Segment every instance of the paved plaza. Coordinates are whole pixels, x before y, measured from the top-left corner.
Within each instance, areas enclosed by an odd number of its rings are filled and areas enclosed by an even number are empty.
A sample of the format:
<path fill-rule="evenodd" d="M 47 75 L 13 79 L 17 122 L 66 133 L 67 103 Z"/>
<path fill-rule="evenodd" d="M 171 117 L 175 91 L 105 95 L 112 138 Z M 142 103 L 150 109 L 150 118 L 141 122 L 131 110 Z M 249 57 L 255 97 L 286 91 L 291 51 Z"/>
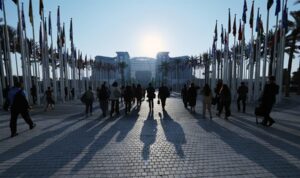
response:
<path fill-rule="evenodd" d="M 272 115 L 276 122 L 271 128 L 266 128 L 260 125 L 256 125 L 253 113 L 253 108 L 249 108 L 245 114 L 236 112 L 235 106 L 232 106 L 232 117 L 227 121 L 213 113 L 213 119 L 203 118 L 201 102 L 197 103 L 196 114 L 191 113 L 183 107 L 183 104 L 178 96 L 173 94 L 167 101 L 166 112 L 162 112 L 160 105 L 155 104 L 154 112 L 149 114 L 148 103 L 144 101 L 141 108 L 134 108 L 131 114 L 127 116 L 123 115 L 103 118 L 99 109 L 98 102 L 94 104 L 95 108 L 93 115 L 87 118 L 83 115 L 84 107 L 79 101 L 57 105 L 54 111 L 43 112 L 41 108 L 36 108 L 32 113 L 32 117 L 38 126 L 30 131 L 27 124 L 19 117 L 18 124 L 18 136 L 10 139 L 9 120 L 8 113 L 0 112 L 0 177 L 10 178 L 15 177 L 110 177 L 237 177 L 300 177 L 300 97 L 293 97 L 286 99 L 273 110 Z"/>

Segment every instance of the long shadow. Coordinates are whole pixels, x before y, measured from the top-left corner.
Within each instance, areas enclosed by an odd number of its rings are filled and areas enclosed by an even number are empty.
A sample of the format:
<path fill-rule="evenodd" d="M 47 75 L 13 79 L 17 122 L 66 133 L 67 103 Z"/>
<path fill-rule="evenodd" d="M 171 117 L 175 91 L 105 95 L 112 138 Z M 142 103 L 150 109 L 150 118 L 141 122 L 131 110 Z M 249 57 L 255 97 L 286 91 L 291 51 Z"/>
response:
<path fill-rule="evenodd" d="M 38 173 L 32 172 L 32 166 L 37 170 L 45 170 L 42 175 L 45 177 L 51 177 L 56 172 L 78 156 L 86 146 L 90 144 L 94 139 L 95 134 L 99 132 L 99 130 L 105 126 L 110 121 L 106 120 L 101 123 L 97 120 L 87 120 L 87 123 L 81 126 L 66 134 L 66 135 L 52 143 L 46 147 L 35 153 L 18 162 L 7 170 L 0 174 L 0 177 L 7 177 L 7 175 L 13 175 L 13 177 L 39 177 Z M 63 132 L 64 128 L 59 129 L 54 132 Z M 15 171 L 17 170 L 23 170 L 21 171 Z M 48 137 L 52 135 L 47 135 Z"/>
<path fill-rule="evenodd" d="M 262 167 L 277 177 L 282 177 L 283 175 L 281 169 L 276 169 L 276 166 L 277 165 L 280 165 L 286 169 L 284 170 L 290 173 L 299 174 L 299 168 L 292 164 L 287 160 L 285 158 L 256 141 L 250 138 L 244 137 L 235 132 L 232 131 L 224 127 L 219 125 L 219 124 L 212 120 L 210 122 L 210 126 L 209 131 L 203 122 L 198 122 L 198 125 L 209 132 L 212 132 L 219 136 L 220 139 L 234 150 L 238 154 L 242 155 L 246 158 L 254 162 Z M 276 161 L 276 165 L 273 164 Z"/>
<path fill-rule="evenodd" d="M 157 122 L 154 118 L 153 116 L 153 112 L 149 112 L 147 119 L 144 122 L 144 124 L 141 132 L 140 139 L 144 144 L 142 152 L 142 156 L 144 160 L 148 160 L 149 159 L 150 151 L 150 146 L 154 143 L 155 143 L 157 131 Z"/>
<path fill-rule="evenodd" d="M 300 130 L 300 124 L 299 122 L 298 126 L 290 124 L 287 124 L 286 122 L 290 123 L 288 122 L 290 121 L 283 122 L 285 121 L 278 121 L 277 123 L 284 126 L 285 127 L 296 130 Z"/>
<path fill-rule="evenodd" d="M 95 139 L 93 143 L 89 146 L 88 150 L 82 158 L 77 163 L 72 169 L 71 171 L 73 172 L 77 172 L 84 168 L 91 160 L 97 152 L 103 149 L 111 140 L 116 134 L 118 134 L 116 140 L 118 142 L 122 142 L 130 131 L 134 126 L 138 118 L 138 111 L 132 111 L 131 116 L 122 117 L 124 116 L 122 116 L 116 120 L 114 124 L 107 130 Z"/>
<path fill-rule="evenodd" d="M 173 144 L 175 148 L 177 154 L 180 158 L 184 158 L 185 156 L 184 152 L 182 148 L 182 145 L 186 143 L 185 134 L 181 125 L 172 119 L 169 114 L 165 111 L 163 112 L 163 116 L 160 114 L 159 114 L 162 127 L 167 140 L 169 142 Z"/>
<path fill-rule="evenodd" d="M 14 158 L 21 154 L 26 152 L 31 149 L 40 145 L 47 141 L 47 140 L 60 134 L 70 127 L 74 125 L 79 122 L 77 119 L 76 121 L 68 123 L 57 129 L 52 130 L 48 131 L 29 140 L 12 148 L 7 151 L 0 154 L 0 162 L 3 162 Z M 76 115 L 72 115 L 64 119 L 62 122 L 73 118 L 77 118 L 77 113 Z M 50 125 L 49 127 L 44 130 L 46 130 L 57 126 L 57 123 Z"/>

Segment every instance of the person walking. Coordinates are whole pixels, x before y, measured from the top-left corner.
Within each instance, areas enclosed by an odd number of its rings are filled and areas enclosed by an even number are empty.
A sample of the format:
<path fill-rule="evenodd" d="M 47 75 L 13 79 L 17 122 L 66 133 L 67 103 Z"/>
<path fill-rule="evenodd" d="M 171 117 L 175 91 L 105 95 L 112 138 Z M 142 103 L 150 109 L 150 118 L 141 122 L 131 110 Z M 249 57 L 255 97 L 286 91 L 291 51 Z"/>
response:
<path fill-rule="evenodd" d="M 221 80 L 222 79 L 218 80 L 218 82 L 214 90 L 215 94 L 215 99 L 214 97 L 215 103 L 217 106 L 217 116 L 218 114 L 219 113 L 221 108 L 220 95 L 223 85 L 223 81 Z"/>
<path fill-rule="evenodd" d="M 33 84 L 30 90 L 31 95 L 32 97 L 33 103 L 35 106 L 37 99 L 37 89 L 35 85 Z"/>
<path fill-rule="evenodd" d="M 109 94 L 108 88 L 104 85 L 106 84 L 104 82 L 101 87 L 101 89 L 99 89 L 98 96 L 99 101 L 101 110 L 102 110 L 102 116 L 105 117 L 106 117 L 107 112 L 108 108 Z"/>
<path fill-rule="evenodd" d="M 155 90 L 150 82 L 147 89 L 147 96 L 149 104 L 149 110 L 152 111 L 153 111 L 153 109 L 154 105 L 153 100 L 155 97 Z"/>
<path fill-rule="evenodd" d="M 54 105 L 55 103 L 52 96 L 53 89 L 52 91 L 50 87 L 48 87 L 46 91 L 44 96 L 46 97 L 46 106 L 44 111 L 47 111 L 49 108 L 50 106 L 50 109 L 54 109 Z"/>
<path fill-rule="evenodd" d="M 191 83 L 191 85 L 188 90 L 188 101 L 191 108 L 191 112 L 195 113 L 195 108 L 197 96 L 197 89 L 194 84 L 195 83 Z"/>
<path fill-rule="evenodd" d="M 142 106 L 141 105 L 143 94 L 143 90 L 140 84 L 138 84 L 136 90 L 137 104 L 138 107 Z"/>
<path fill-rule="evenodd" d="M 169 87 L 166 87 L 162 82 L 162 85 L 159 89 L 158 98 L 161 100 L 162 110 L 165 111 L 166 99 L 170 96 L 170 92 L 168 88 Z"/>
<path fill-rule="evenodd" d="M 25 92 L 23 89 L 23 84 L 21 83 L 17 83 L 15 87 L 11 88 L 8 94 L 9 103 L 10 107 L 11 114 L 10 125 L 11 133 L 11 137 L 14 137 L 18 135 L 17 130 L 17 119 L 19 114 L 20 114 L 28 125 L 30 130 L 34 128 L 36 125 L 32 120 L 29 114 L 29 111 L 31 108 L 26 97 Z"/>
<path fill-rule="evenodd" d="M 228 118 L 231 114 L 230 108 L 231 102 L 231 94 L 229 89 L 227 85 L 225 84 L 224 84 L 220 92 L 220 109 L 218 115 L 219 117 L 221 114 L 224 107 L 225 109 L 225 119 L 228 120 Z"/>
<path fill-rule="evenodd" d="M 240 112 L 240 103 L 242 100 L 243 112 L 244 113 L 245 113 L 246 107 L 246 102 L 248 90 L 248 88 L 243 81 L 242 83 L 241 81 L 241 86 L 239 87 L 237 91 L 238 95 L 237 104 L 238 112 Z"/>
<path fill-rule="evenodd" d="M 202 91 L 203 97 L 203 116 L 206 117 L 206 110 L 208 110 L 210 115 L 210 119 L 212 119 L 211 107 L 212 99 L 212 92 L 208 84 L 205 84 L 205 85 Z"/>
<path fill-rule="evenodd" d="M 110 93 L 111 106 L 111 110 L 110 115 L 112 117 L 115 111 L 117 115 L 121 114 L 119 112 L 119 99 L 121 96 L 121 92 L 118 86 L 118 83 L 116 82 L 115 81 L 112 85 Z"/>
<path fill-rule="evenodd" d="M 261 106 L 264 110 L 264 119 L 261 124 L 268 127 L 272 126 L 275 122 L 270 116 L 271 111 L 276 101 L 276 96 L 279 92 L 279 87 L 275 82 L 275 78 L 274 76 L 270 76 L 269 79 L 269 83 L 264 86 L 264 89 L 261 98 Z"/>
<path fill-rule="evenodd" d="M 181 91 L 181 97 L 183 101 L 185 108 L 189 107 L 188 106 L 188 89 L 186 84 L 184 84 L 184 86 Z"/>
<path fill-rule="evenodd" d="M 86 108 L 85 112 L 87 117 L 89 114 L 92 115 L 93 110 L 94 94 L 92 90 L 92 88 L 90 85 L 88 89 L 84 94 L 83 97 L 84 97 L 84 101 Z"/>
<path fill-rule="evenodd" d="M 134 99 L 133 88 L 131 86 L 127 85 L 125 88 L 124 93 L 125 109 L 125 113 L 126 115 L 130 113 L 132 101 Z"/>

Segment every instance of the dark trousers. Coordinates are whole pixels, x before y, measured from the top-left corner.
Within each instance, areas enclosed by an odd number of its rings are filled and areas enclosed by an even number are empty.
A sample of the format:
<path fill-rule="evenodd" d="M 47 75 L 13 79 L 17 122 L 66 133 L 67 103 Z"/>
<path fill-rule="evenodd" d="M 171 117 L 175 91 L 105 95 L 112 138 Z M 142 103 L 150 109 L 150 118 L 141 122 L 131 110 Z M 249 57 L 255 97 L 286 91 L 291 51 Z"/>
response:
<path fill-rule="evenodd" d="M 224 107 L 225 109 L 225 118 L 229 117 L 231 114 L 230 108 L 230 104 L 226 103 L 227 104 L 222 104 L 221 102 L 220 107 L 219 113 L 220 115 Z"/>
<path fill-rule="evenodd" d="M 271 105 L 263 105 L 264 111 L 264 118 L 263 123 L 266 124 L 269 122 L 269 123 L 273 121 L 274 121 L 270 116 L 271 111 L 273 106 L 273 104 L 269 104 Z"/>
<path fill-rule="evenodd" d="M 153 99 L 149 99 L 148 102 L 149 100 L 149 106 L 150 110 L 152 110 L 154 106 Z"/>
<path fill-rule="evenodd" d="M 90 113 L 88 112 L 92 113 L 93 105 L 93 103 L 91 102 L 87 102 L 86 105 L 86 114 Z"/>
<path fill-rule="evenodd" d="M 111 100 L 111 113 L 110 111 L 111 116 L 115 111 L 118 115 L 119 113 L 119 100 Z"/>
<path fill-rule="evenodd" d="M 31 119 L 28 111 L 26 110 L 21 112 L 19 111 L 13 111 L 12 109 L 11 113 L 11 117 L 10 124 L 11 134 L 15 134 L 17 131 L 17 119 L 19 114 L 21 114 L 21 115 L 25 121 L 30 127 L 31 125 L 32 127 L 33 123 Z"/>
<path fill-rule="evenodd" d="M 166 98 L 160 98 L 161 100 L 162 107 L 164 110 L 166 103 Z"/>
<path fill-rule="evenodd" d="M 131 109 L 131 101 L 129 100 L 130 101 L 125 101 L 125 113 L 129 113 Z"/>
<path fill-rule="evenodd" d="M 102 114 L 105 118 L 108 108 L 108 100 L 100 100 L 100 107 L 102 111 Z"/>
<path fill-rule="evenodd" d="M 240 111 L 240 103 L 242 100 L 243 112 L 245 112 L 246 106 L 246 98 L 242 97 L 238 97 L 237 102 L 238 111 Z"/>

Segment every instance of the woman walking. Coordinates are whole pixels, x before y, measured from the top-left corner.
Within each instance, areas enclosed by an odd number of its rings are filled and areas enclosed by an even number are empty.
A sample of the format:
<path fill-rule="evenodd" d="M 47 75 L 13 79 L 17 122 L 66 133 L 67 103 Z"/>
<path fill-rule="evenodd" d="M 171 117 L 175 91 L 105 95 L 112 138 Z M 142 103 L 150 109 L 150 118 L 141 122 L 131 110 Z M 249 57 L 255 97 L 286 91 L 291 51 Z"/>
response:
<path fill-rule="evenodd" d="M 153 110 L 154 105 L 153 100 L 155 97 L 155 89 L 153 88 L 151 83 L 149 83 L 149 85 L 147 89 L 147 94 L 149 105 L 149 106 L 150 111 L 154 111 Z"/>
<path fill-rule="evenodd" d="M 212 119 L 211 107 L 212 99 L 212 92 L 208 84 L 205 84 L 205 85 L 202 91 L 203 97 L 203 116 L 206 117 L 206 110 L 208 110 L 210 115 L 210 119 Z"/>
<path fill-rule="evenodd" d="M 228 118 L 231 114 L 230 108 L 231 102 L 231 94 L 229 89 L 227 85 L 225 84 L 224 84 L 221 90 L 220 95 L 220 109 L 218 115 L 219 117 L 222 112 L 223 108 L 225 108 L 225 119 L 228 120 Z"/>
<path fill-rule="evenodd" d="M 191 108 L 191 112 L 195 113 L 195 108 L 197 96 L 197 89 L 194 84 L 195 83 L 191 83 L 191 85 L 189 89 L 188 90 L 188 94 L 189 104 Z"/>

